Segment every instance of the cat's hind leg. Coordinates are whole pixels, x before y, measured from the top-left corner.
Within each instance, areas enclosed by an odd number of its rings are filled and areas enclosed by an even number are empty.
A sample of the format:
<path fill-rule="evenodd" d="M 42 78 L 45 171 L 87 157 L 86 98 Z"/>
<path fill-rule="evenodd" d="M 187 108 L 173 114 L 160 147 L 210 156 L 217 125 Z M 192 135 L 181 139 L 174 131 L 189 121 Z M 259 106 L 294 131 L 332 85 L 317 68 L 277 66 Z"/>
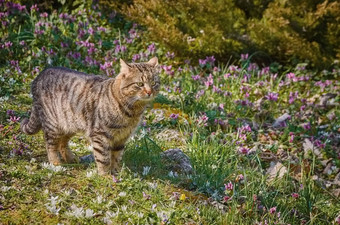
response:
<path fill-rule="evenodd" d="M 79 161 L 76 155 L 69 149 L 68 145 L 69 139 L 70 141 L 71 136 L 64 136 L 60 138 L 59 145 L 59 151 L 61 156 L 66 163 L 77 163 Z"/>
<path fill-rule="evenodd" d="M 56 137 L 50 134 L 45 132 L 44 135 L 46 146 L 47 153 L 49 162 L 54 165 L 60 165 L 61 163 L 61 161 L 59 155 L 59 150 L 60 138 L 58 137 Z"/>

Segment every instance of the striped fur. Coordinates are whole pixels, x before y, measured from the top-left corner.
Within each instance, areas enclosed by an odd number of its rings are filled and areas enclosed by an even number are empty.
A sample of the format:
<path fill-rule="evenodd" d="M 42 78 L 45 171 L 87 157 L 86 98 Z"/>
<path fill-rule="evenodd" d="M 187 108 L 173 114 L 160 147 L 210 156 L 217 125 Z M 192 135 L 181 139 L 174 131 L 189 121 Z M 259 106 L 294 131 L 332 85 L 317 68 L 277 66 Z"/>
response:
<path fill-rule="evenodd" d="M 33 97 L 33 104 L 30 118 L 22 121 L 20 130 L 27 134 L 34 134 L 43 129 L 49 162 L 55 164 L 61 164 L 60 156 L 68 163 L 79 161 L 70 150 L 67 144 L 70 138 L 77 133 L 84 133 L 91 142 L 99 174 L 103 175 L 119 171 L 119 164 L 124 148 L 125 143 L 137 126 L 139 122 L 146 105 L 157 95 L 160 87 L 158 60 L 155 56 L 147 63 L 126 63 L 121 59 L 121 70 L 115 79 L 87 74 L 60 67 L 49 68 L 41 72 L 39 76 L 32 82 L 31 90 Z"/>

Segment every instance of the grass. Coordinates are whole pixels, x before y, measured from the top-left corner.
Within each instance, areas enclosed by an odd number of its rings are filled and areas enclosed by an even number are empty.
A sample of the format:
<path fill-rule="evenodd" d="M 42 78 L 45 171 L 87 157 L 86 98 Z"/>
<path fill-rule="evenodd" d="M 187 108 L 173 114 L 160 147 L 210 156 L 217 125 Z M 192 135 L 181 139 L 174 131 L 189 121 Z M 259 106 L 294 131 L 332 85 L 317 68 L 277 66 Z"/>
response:
<path fill-rule="evenodd" d="M 3 12 L 8 12 L 7 25 L 0 28 L 2 38 L 0 53 L 9 57 L 0 60 L 0 187 L 0 221 L 4 224 L 28 224 L 32 223 L 55 224 L 228 224 L 338 224 L 340 205 L 336 191 L 339 187 L 334 181 L 340 166 L 340 153 L 338 148 L 339 126 L 339 80 L 313 80 L 313 72 L 299 67 L 277 74 L 267 67 L 261 68 L 247 60 L 239 62 L 239 66 L 231 65 L 219 65 L 209 56 L 202 65 L 187 64 L 166 55 L 167 50 L 146 39 L 146 35 L 138 26 L 128 22 L 122 25 L 122 20 L 116 17 L 111 19 L 90 8 L 85 12 L 62 14 L 67 11 L 53 12 L 45 17 L 34 9 L 20 12 L 17 6 L 3 7 Z M 63 66 L 89 73 L 114 76 L 119 72 L 118 59 L 145 61 L 152 56 L 157 56 L 162 65 L 162 90 L 145 114 L 141 125 L 134 136 L 129 140 L 123 159 L 123 170 L 117 177 L 98 177 L 94 164 L 67 164 L 57 167 L 48 165 L 42 133 L 30 137 L 19 132 L 19 123 L 23 117 L 27 117 L 32 103 L 29 93 L 30 83 L 41 70 L 48 66 Z M 194 170 L 191 175 L 170 170 L 159 154 L 170 148 L 180 148 L 189 156 Z M 71 148 L 79 157 L 91 153 L 88 142 L 81 136 L 75 136 L 70 143 Z M 286 172 L 274 171 L 274 177 L 269 177 L 270 166 L 281 164 Z M 273 122 L 285 112 L 291 117 L 274 127 Z M 336 95 L 324 105 L 319 105 L 325 94 Z M 340 72 L 336 69 L 328 73 L 337 76 Z M 306 147 L 306 140 L 310 141 L 311 148 L 315 153 Z M 86 32 L 90 26 L 94 33 Z"/>

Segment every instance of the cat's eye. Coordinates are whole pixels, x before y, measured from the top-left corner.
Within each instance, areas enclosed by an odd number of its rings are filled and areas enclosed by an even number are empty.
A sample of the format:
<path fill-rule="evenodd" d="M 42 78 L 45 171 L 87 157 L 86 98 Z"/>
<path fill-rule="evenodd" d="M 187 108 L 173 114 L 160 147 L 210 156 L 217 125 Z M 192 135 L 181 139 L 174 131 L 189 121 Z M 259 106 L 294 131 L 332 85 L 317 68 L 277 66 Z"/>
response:
<path fill-rule="evenodd" d="M 137 82 L 137 86 L 139 87 L 143 87 L 144 85 L 144 83 L 142 82 Z"/>
<path fill-rule="evenodd" d="M 152 81 L 151 84 L 153 86 L 157 83 L 154 81 Z"/>

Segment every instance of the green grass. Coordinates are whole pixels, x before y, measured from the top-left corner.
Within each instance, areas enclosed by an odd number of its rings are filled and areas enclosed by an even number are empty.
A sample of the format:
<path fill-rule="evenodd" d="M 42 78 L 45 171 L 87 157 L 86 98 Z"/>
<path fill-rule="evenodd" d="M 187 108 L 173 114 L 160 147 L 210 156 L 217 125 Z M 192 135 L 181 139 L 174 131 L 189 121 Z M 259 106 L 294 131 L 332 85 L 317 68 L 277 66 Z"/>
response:
<path fill-rule="evenodd" d="M 5 19 L 9 25 L 0 27 L 1 45 L 10 41 L 12 46 L 0 49 L 0 54 L 8 56 L 0 61 L 0 223 L 6 224 L 235 224 L 335 224 L 340 212 L 340 202 L 334 191 L 340 187 L 332 183 L 340 168 L 340 153 L 338 147 L 340 116 L 339 105 L 318 106 L 323 95 L 329 93 L 335 94 L 334 103 L 339 102 L 339 80 L 313 80 L 312 71 L 293 68 L 275 75 L 272 68 L 260 68 L 249 61 L 240 61 L 238 67 L 231 65 L 217 65 L 213 61 L 200 66 L 182 63 L 179 59 L 166 57 L 167 50 L 155 43 L 154 51 L 145 31 L 118 17 L 111 19 L 90 8 L 85 12 L 72 14 L 74 21 L 60 18 L 62 10 L 51 14 L 44 18 L 34 11 L 21 13 L 4 8 L 11 12 Z M 22 134 L 19 130 L 19 121 L 28 116 L 32 101 L 29 91 L 31 82 L 43 68 L 50 66 L 64 66 L 84 72 L 114 76 L 119 72 L 118 58 L 138 61 L 137 53 L 143 62 L 156 55 L 163 67 L 161 92 L 144 115 L 142 124 L 127 144 L 123 160 L 123 171 L 116 177 L 98 177 L 95 164 L 73 164 L 54 167 L 48 164 L 42 132 L 32 136 Z M 180 148 L 189 156 L 194 170 L 191 175 L 172 172 L 159 154 L 169 148 Z M 75 136 L 70 143 L 70 148 L 79 156 L 90 154 L 89 143 L 81 136 Z M 281 178 L 270 179 L 267 173 L 271 163 L 281 162 L 287 171 Z M 281 127 L 273 127 L 273 121 L 286 112 L 292 117 Z M 304 142 L 307 137 L 319 151 L 319 156 L 305 150 Z M 39 22 L 47 22 L 58 27 L 59 31 L 49 26 L 40 26 Z M 90 27 L 96 31 L 92 34 L 79 32 Z M 92 44 L 96 50 L 91 53 L 84 43 Z M 324 172 L 326 159 L 332 168 Z M 117 46 L 126 47 L 125 51 L 116 51 Z M 170 118 L 171 114 L 179 114 L 177 119 Z M 340 74 L 337 67 L 331 74 Z M 36 34 L 40 29 L 45 31 L 41 34 Z M 112 62 L 112 66 L 102 66 Z"/>

